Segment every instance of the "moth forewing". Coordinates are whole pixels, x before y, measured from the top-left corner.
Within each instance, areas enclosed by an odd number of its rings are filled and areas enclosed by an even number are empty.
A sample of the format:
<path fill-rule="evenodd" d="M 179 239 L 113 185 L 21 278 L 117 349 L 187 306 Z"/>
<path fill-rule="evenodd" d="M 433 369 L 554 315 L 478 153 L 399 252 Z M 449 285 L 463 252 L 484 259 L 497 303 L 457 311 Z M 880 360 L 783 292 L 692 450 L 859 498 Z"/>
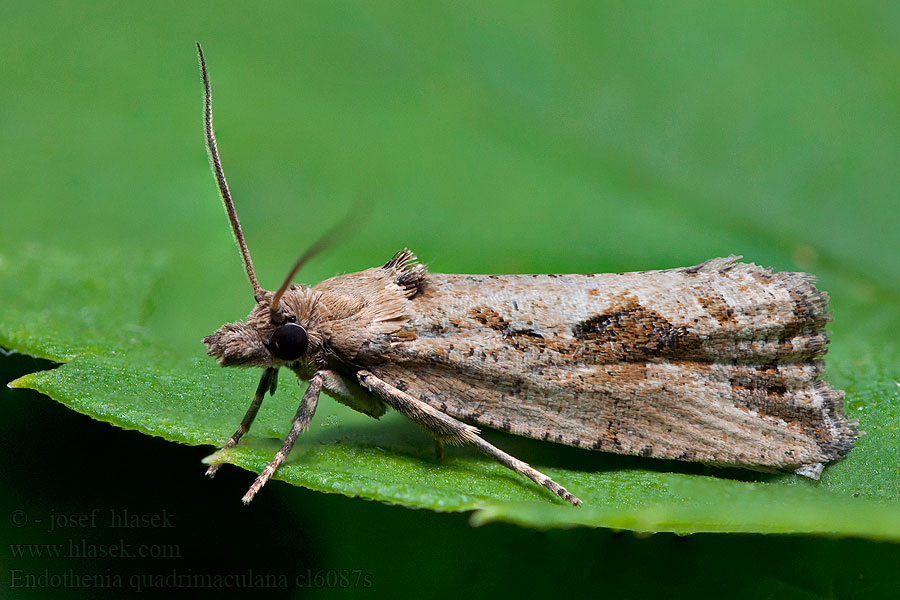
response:
<path fill-rule="evenodd" d="M 844 393 L 827 386 L 820 359 L 826 351 L 827 298 L 806 274 L 778 273 L 728 257 L 688 268 L 620 274 L 574 275 L 429 275 L 424 292 L 413 300 L 414 314 L 383 361 L 366 367 L 376 375 L 454 417 L 525 436 L 611 452 L 757 468 L 788 469 L 813 477 L 821 464 L 844 457 L 859 433 L 840 408 Z"/>
<path fill-rule="evenodd" d="M 251 426 L 266 393 L 274 394 L 279 368 L 287 368 L 309 384 L 280 450 L 256 479 L 243 500 L 248 503 L 285 460 L 299 435 L 309 426 L 322 391 L 353 409 L 378 419 L 390 406 L 434 436 L 439 455 L 444 442 L 470 445 L 576 506 L 581 501 L 547 476 L 483 440 L 471 422 L 530 437 L 605 451 L 767 469 L 788 469 L 817 478 L 823 464 L 846 455 L 859 432 L 840 410 L 843 393 L 825 384 L 821 359 L 826 350 L 827 295 L 816 289 L 809 274 L 778 273 L 728 257 L 681 269 L 593 275 L 453 275 L 430 273 L 405 249 L 381 266 L 328 279 L 312 287 L 289 283 L 302 264 L 326 244 L 334 229 L 303 254 L 274 294 L 259 286 L 220 162 L 212 125 L 211 94 L 204 58 L 198 43 L 205 95 L 204 122 L 210 161 L 257 302 L 245 321 L 226 324 L 202 341 L 222 366 L 259 367 L 264 370 L 249 409 L 224 449 L 234 447 Z"/>

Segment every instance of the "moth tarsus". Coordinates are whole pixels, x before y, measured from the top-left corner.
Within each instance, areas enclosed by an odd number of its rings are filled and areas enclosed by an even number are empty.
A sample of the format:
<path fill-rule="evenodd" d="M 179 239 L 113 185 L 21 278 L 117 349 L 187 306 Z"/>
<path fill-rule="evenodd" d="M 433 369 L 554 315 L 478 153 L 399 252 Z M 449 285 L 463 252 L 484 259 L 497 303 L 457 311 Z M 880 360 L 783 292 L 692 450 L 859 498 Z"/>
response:
<path fill-rule="evenodd" d="M 237 445 L 243 435 L 247 433 L 255 418 L 265 396 L 268 391 L 274 394 L 275 383 L 277 380 L 277 369 L 273 368 L 266 368 L 263 372 L 256 392 L 249 408 L 248 409 L 237 430 L 223 447 L 222 450 L 227 450 Z M 211 465 L 207 470 L 206 475 L 210 477 L 214 477 L 216 472 L 222 463 L 216 463 Z"/>
<path fill-rule="evenodd" d="M 331 278 L 310 287 L 290 283 L 297 270 L 335 234 L 333 229 L 301 256 L 275 293 L 260 288 L 219 159 L 212 123 L 211 94 L 204 56 L 198 44 L 205 95 L 204 112 L 205 136 L 213 171 L 257 302 L 245 321 L 226 324 L 202 341 L 222 366 L 259 367 L 264 370 L 249 409 L 224 449 L 235 447 L 251 426 L 266 393 L 274 394 L 279 368 L 287 368 L 309 384 L 282 446 L 242 499 L 247 504 L 284 462 L 301 432 L 309 428 L 321 391 L 351 408 L 377 419 L 392 407 L 433 436 L 439 460 L 445 444 L 469 444 L 575 506 L 582 501 L 547 476 L 485 441 L 468 421 L 523 436 L 604 451 L 766 470 L 788 470 L 817 479 L 824 464 L 847 455 L 859 433 L 842 411 L 843 393 L 826 384 L 821 360 L 827 349 L 827 294 L 818 290 L 809 274 L 779 272 L 738 261 L 738 257 L 717 258 L 686 268 L 614 274 L 574 275 L 458 275 L 431 273 L 406 249 L 378 267 Z"/>

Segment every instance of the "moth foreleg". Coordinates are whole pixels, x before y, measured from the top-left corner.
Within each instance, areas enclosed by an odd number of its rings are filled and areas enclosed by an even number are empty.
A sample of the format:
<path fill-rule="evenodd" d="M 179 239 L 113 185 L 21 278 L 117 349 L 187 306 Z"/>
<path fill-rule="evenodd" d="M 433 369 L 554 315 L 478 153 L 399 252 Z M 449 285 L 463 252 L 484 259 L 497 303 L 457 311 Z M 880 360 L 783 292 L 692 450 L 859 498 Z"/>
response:
<path fill-rule="evenodd" d="M 318 398 L 323 386 L 324 372 L 317 372 L 312 378 L 293 419 L 291 429 L 278 452 L 258 476 L 242 499 L 243 504 L 251 502 L 255 495 L 266 483 L 284 461 L 290 452 L 299 434 L 308 428 L 317 408 Z"/>
<path fill-rule="evenodd" d="M 265 395 L 269 391 L 274 392 L 277 380 L 277 368 L 267 368 L 263 372 L 252 402 L 241 422 L 238 428 L 226 444 L 220 450 L 227 450 L 236 446 L 244 434 L 248 431 L 254 420 L 257 414 Z M 213 477 L 222 463 L 217 463 L 210 466 L 206 472 L 206 476 Z"/>
<path fill-rule="evenodd" d="M 477 429 L 454 418 L 415 398 L 384 381 L 367 371 L 358 371 L 357 376 L 360 384 L 374 392 L 385 401 L 387 405 L 396 410 L 431 433 L 437 439 L 456 444 L 470 443 L 506 467 L 532 480 L 574 505 L 579 505 L 582 501 L 551 479 L 524 462 L 506 453 L 487 442 L 480 437 Z"/>

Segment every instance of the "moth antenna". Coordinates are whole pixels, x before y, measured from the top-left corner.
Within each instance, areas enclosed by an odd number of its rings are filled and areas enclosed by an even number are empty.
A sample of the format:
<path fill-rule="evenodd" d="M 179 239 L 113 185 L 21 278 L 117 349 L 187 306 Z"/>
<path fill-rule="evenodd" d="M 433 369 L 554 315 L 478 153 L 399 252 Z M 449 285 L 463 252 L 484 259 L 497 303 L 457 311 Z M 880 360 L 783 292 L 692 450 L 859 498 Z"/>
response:
<path fill-rule="evenodd" d="M 201 72 L 205 95 L 204 112 L 204 120 L 206 140 L 209 157 L 222 199 L 233 230 L 235 238 L 240 250 L 247 275 L 253 288 L 254 297 L 257 302 L 263 298 L 263 291 L 257 280 L 248 248 L 246 244 L 220 160 L 213 128 L 211 89 L 204 56 L 200 43 L 196 43 L 199 56 Z"/>
<path fill-rule="evenodd" d="M 283 282 L 273 296 L 270 307 L 270 312 L 273 322 L 277 324 L 283 322 L 285 318 L 280 309 L 280 301 L 284 293 L 289 286 L 293 278 L 299 270 L 305 263 L 334 242 L 339 231 L 346 229 L 351 222 L 353 215 L 358 216 L 358 211 L 352 211 L 347 213 L 343 219 L 334 225 L 301 255 L 285 278 Z"/>

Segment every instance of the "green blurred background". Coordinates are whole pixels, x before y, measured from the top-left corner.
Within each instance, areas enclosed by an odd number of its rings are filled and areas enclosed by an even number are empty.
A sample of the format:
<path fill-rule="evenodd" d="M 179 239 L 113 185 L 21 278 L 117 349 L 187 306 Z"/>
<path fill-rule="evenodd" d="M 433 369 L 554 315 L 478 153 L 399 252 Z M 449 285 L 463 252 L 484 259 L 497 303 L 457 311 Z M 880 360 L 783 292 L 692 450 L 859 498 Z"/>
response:
<path fill-rule="evenodd" d="M 898 133 L 900 125 L 900 11 L 894 3 L 452 3 L 63 3 L 7 3 L 0 12 L 0 251 L 37 244 L 88 256 L 98 252 L 147 253 L 167 265 L 143 328 L 185 359 L 203 354 L 199 337 L 247 312 L 251 298 L 207 165 L 201 125 L 201 91 L 193 42 L 203 42 L 212 78 L 220 151 L 263 287 L 274 287 L 298 252 L 355 206 L 366 206 L 352 231 L 299 276 L 306 282 L 379 264 L 404 245 L 441 272 L 592 272 L 675 267 L 734 252 L 760 264 L 814 271 L 834 300 L 832 361 L 850 363 L 859 350 L 877 345 L 896 353 L 898 331 L 885 331 L 875 305 L 896 304 L 900 293 Z M 210 485 L 198 463 L 209 449 L 181 447 L 91 420 L 33 392 L 3 389 L 3 536 L 0 596 L 95 595 L 87 589 L 25 590 L 9 588 L 12 570 L 82 569 L 70 561 L 12 556 L 9 543 L 56 543 L 65 538 L 37 527 L 15 528 L 6 516 L 38 498 L 58 515 L 123 508 L 174 515 L 174 530 L 94 531 L 114 542 L 179 544 L 181 559 L 158 563 L 106 558 L 86 564 L 97 573 L 212 572 L 298 575 L 358 570 L 372 585 L 273 590 L 288 596 L 354 592 L 376 597 L 427 591 L 444 595 L 564 594 L 574 596 L 896 597 L 898 546 L 854 540 L 718 535 L 640 537 L 595 530 L 537 532 L 499 523 L 472 529 L 465 516 L 413 511 L 275 484 L 246 509 L 237 502 L 250 478 L 233 470 Z M 25 356 L 0 357 L 3 381 L 51 365 Z"/>

